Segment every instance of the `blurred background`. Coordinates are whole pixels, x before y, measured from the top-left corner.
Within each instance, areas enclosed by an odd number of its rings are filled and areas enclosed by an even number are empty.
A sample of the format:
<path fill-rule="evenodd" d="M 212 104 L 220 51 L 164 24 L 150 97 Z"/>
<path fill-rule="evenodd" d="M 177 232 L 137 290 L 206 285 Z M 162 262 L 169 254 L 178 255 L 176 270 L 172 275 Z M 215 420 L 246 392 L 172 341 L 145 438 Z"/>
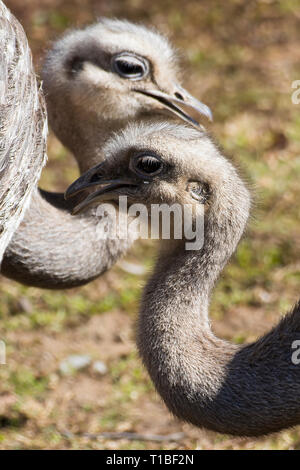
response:
<path fill-rule="evenodd" d="M 185 72 L 184 86 L 213 109 L 214 122 L 210 130 L 225 152 L 237 162 L 252 183 L 255 201 L 251 224 L 235 256 L 225 271 L 215 291 L 211 308 L 213 330 L 220 336 L 236 343 L 252 341 L 272 326 L 299 298 L 300 263 L 300 185 L 300 105 L 291 104 L 292 82 L 300 78 L 300 0 L 184 0 L 22 0 L 7 0 L 6 3 L 25 28 L 38 70 L 45 50 L 65 29 L 90 23 L 100 16 L 124 18 L 154 26 L 167 35 L 179 50 Z M 200 430 L 175 420 L 168 412 L 157 395 L 137 355 L 134 339 L 134 327 L 141 291 L 154 259 L 155 243 L 147 240 L 137 243 L 125 259 L 101 278 L 82 288 L 65 291 L 50 291 L 28 288 L 1 277 L 0 290 L 0 338 L 5 339 L 7 347 L 7 366 L 0 366 L 0 448 L 153 449 L 300 449 L 300 427 L 261 439 L 241 439 Z M 75 160 L 51 134 L 48 151 L 49 162 L 42 175 L 41 188 L 63 191 L 77 175 Z M 134 440 L 98 436 L 102 432 L 133 432 L 141 434 Z M 146 441 L 144 434 L 159 435 L 180 433 L 174 441 Z M 70 365 L 73 355 L 79 355 L 82 363 Z"/>

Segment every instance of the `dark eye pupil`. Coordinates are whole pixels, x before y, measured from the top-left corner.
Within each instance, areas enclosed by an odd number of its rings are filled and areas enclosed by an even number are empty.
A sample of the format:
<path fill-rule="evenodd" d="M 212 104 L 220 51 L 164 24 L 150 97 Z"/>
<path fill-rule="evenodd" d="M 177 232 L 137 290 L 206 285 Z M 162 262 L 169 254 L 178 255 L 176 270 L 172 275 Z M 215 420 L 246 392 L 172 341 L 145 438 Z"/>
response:
<path fill-rule="evenodd" d="M 145 156 L 145 157 L 140 158 L 137 164 L 137 169 L 145 173 L 150 174 L 157 172 L 162 166 L 162 164 L 157 158 L 149 156 Z"/>
<path fill-rule="evenodd" d="M 118 60 L 116 64 L 119 70 L 120 71 L 125 75 L 142 75 L 143 73 L 143 68 L 140 66 L 136 64 L 131 63 L 123 60 Z"/>

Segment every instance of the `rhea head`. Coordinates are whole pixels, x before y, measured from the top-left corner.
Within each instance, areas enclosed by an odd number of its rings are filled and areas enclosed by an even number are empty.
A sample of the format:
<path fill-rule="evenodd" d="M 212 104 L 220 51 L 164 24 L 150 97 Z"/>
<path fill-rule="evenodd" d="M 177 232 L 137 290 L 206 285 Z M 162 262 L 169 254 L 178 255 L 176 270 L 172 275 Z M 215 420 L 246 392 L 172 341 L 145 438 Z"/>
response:
<path fill-rule="evenodd" d="M 249 199 L 248 194 L 234 167 L 226 158 L 222 156 L 217 147 L 205 133 L 186 126 L 167 122 L 140 124 L 130 124 L 121 132 L 108 141 L 103 149 L 103 157 L 104 161 L 87 171 L 68 188 L 65 195 L 68 198 L 89 188 L 89 194 L 75 207 L 74 214 L 91 205 L 99 204 L 105 200 L 118 201 L 119 196 L 128 196 L 128 203 L 142 203 L 150 208 L 152 204 L 171 204 L 189 205 L 195 209 L 194 214 L 203 214 L 203 205 L 205 214 L 211 214 L 223 224 L 226 218 L 231 226 L 235 215 L 239 213 L 245 224 L 248 215 L 249 205 Z M 91 192 L 94 186 L 96 191 Z"/>
<path fill-rule="evenodd" d="M 126 121 L 146 115 L 174 114 L 199 129 L 200 125 L 189 113 L 192 109 L 212 120 L 211 112 L 208 107 L 194 98 L 180 84 L 179 72 L 175 53 L 166 39 L 155 31 L 126 21 L 103 19 L 97 23 L 84 29 L 69 32 L 54 44 L 46 58 L 42 73 L 49 113 L 50 123 L 58 136 L 68 147 L 72 146 L 68 140 L 73 139 L 66 130 L 69 121 L 76 121 L 78 127 L 85 128 L 89 123 L 102 132 L 120 129 Z"/>

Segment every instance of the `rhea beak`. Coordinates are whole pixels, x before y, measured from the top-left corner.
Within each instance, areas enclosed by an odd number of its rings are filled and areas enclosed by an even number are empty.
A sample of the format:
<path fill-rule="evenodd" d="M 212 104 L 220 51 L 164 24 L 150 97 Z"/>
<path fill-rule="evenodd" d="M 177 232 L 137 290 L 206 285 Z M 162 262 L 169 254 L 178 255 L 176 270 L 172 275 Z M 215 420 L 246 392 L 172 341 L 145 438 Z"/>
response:
<path fill-rule="evenodd" d="M 200 123 L 181 108 L 185 106 L 196 111 L 201 115 L 205 116 L 208 120 L 212 121 L 213 117 L 212 113 L 209 107 L 195 98 L 183 88 L 178 85 L 175 86 L 174 96 L 163 92 L 159 90 L 147 90 L 138 88 L 134 88 L 133 91 L 140 93 L 153 98 L 160 102 L 164 107 L 168 109 L 179 117 L 183 120 L 191 124 L 198 129 L 202 127 Z"/>
<path fill-rule="evenodd" d="M 68 199 L 85 190 L 94 186 L 102 185 L 102 188 L 90 194 L 77 205 L 73 208 L 72 215 L 76 214 L 80 212 L 84 209 L 98 202 L 102 202 L 105 200 L 111 200 L 114 195 L 118 194 L 117 190 L 126 187 L 136 187 L 137 183 L 132 180 L 124 178 L 108 179 L 101 173 L 105 162 L 102 163 L 92 168 L 83 174 L 68 187 L 64 195 L 65 199 Z"/>

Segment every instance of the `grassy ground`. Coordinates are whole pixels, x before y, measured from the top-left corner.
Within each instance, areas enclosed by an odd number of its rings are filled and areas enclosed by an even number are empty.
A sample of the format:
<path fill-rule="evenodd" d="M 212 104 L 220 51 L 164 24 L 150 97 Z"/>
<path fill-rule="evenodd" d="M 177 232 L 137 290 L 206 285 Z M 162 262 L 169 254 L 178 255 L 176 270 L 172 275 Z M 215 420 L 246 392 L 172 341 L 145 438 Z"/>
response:
<path fill-rule="evenodd" d="M 203 1 L 194 0 L 182 1 L 115 0 L 111 2 L 96 0 L 6 0 L 8 5 L 24 25 L 38 65 L 41 54 L 50 39 L 54 38 L 70 25 L 81 25 L 101 15 L 124 17 L 154 25 L 166 33 L 183 53 L 183 64 L 186 70 L 186 87 L 213 108 L 215 120 L 211 130 L 226 152 L 239 162 L 253 186 L 255 205 L 250 227 L 235 256 L 226 270 L 215 292 L 212 307 L 213 328 L 218 335 L 238 343 L 251 341 L 268 329 L 290 308 L 299 296 L 300 265 L 299 190 L 300 166 L 300 107 L 291 103 L 291 82 L 300 78 L 300 2 L 295 0 Z M 134 340 L 134 325 L 142 286 L 147 276 L 131 276 L 118 265 L 104 276 L 85 287 L 68 291 L 49 292 L 25 287 L 1 277 L 0 336 L 7 343 L 7 366 L 0 366 L 0 448 L 49 448 L 146 449 L 300 449 L 300 428 L 259 439 L 240 439 L 196 429 L 173 419 L 157 395 L 137 356 Z M 77 174 L 76 165 L 63 147 L 51 136 L 49 144 L 49 163 L 42 176 L 42 187 L 62 190 Z M 66 357 L 75 354 L 88 354 L 95 360 L 104 360 L 109 370 L 104 376 L 97 376 L 91 367 L 79 373 L 66 376 L 59 371 L 59 364 Z M 185 433 L 177 442 L 155 442 L 105 439 L 85 436 L 86 432 L 96 434 L 104 431 L 134 432 L 156 434 Z M 144 264 L 147 269 L 151 266 L 155 248 L 150 242 L 139 242 L 129 254 L 127 260 Z"/>

